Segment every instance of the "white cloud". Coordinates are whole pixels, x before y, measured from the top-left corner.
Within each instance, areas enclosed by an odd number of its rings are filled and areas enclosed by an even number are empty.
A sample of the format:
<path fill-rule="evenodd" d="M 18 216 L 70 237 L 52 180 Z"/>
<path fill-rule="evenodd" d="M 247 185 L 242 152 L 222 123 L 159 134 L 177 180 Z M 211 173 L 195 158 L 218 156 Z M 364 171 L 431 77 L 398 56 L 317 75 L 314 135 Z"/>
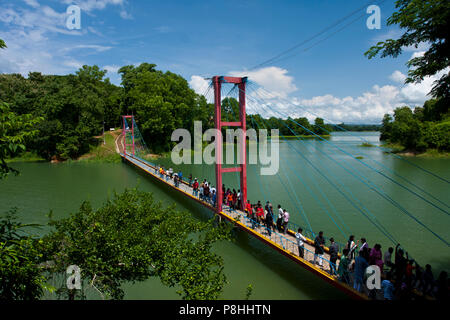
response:
<path fill-rule="evenodd" d="M 198 94 L 202 95 L 205 94 L 210 82 L 202 77 L 201 76 L 193 75 L 190 80 L 189 83 L 190 87 Z"/>
<path fill-rule="evenodd" d="M 82 50 L 83 55 L 104 52 L 113 47 L 94 44 L 77 44 L 80 35 L 91 34 L 102 35 L 92 27 L 84 27 L 80 30 L 69 30 L 66 26 L 67 12 L 59 12 L 48 6 L 41 4 L 36 0 L 23 0 L 26 5 L 22 6 L 0 2 L 0 22 L 3 26 L 0 30 L 0 38 L 4 40 L 9 48 L 0 51 L 0 73 L 19 73 L 25 76 L 31 71 L 37 71 L 46 74 L 66 74 L 74 71 L 84 64 L 74 57 Z M 81 1 L 64 0 L 63 3 L 70 4 L 78 4 L 85 11 L 101 10 L 110 5 L 118 5 L 125 13 L 126 0 L 103 0 L 95 1 L 91 0 Z M 58 35 L 77 36 L 71 42 L 66 41 L 62 44 Z"/>
<path fill-rule="evenodd" d="M 73 59 L 72 60 L 64 61 L 63 64 L 65 66 L 69 67 L 69 68 L 78 70 L 79 69 L 84 65 L 84 63 Z"/>
<path fill-rule="evenodd" d="M 117 73 L 118 71 L 121 67 L 116 65 L 107 65 L 102 68 L 107 71 L 109 73 Z"/>
<path fill-rule="evenodd" d="M 103 10 L 109 5 L 113 6 L 117 6 L 121 8 L 119 14 L 121 18 L 126 19 L 133 19 L 132 15 L 124 8 L 127 2 L 126 0 L 63 0 L 64 4 L 70 5 L 74 4 L 79 6 L 81 10 L 91 15 L 93 11 L 98 10 Z"/>
<path fill-rule="evenodd" d="M 61 52 L 67 52 L 71 51 L 76 50 L 90 49 L 95 51 L 96 52 L 102 52 L 110 50 L 112 48 L 111 46 L 93 45 L 77 45 L 73 46 L 65 48 L 62 49 Z"/>
<path fill-rule="evenodd" d="M 395 82 L 400 83 L 404 83 L 405 79 L 406 79 L 406 75 L 405 75 L 401 72 L 398 70 L 397 70 L 393 72 L 389 78 Z"/>
<path fill-rule="evenodd" d="M 25 3 L 30 6 L 34 8 L 36 8 L 40 6 L 38 2 L 36 1 L 38 0 L 24 0 Z"/>
<path fill-rule="evenodd" d="M 374 85 L 370 90 L 355 97 L 350 96 L 344 97 L 340 97 L 330 94 L 326 94 L 307 99 L 303 99 L 290 96 L 286 98 L 284 96 L 275 94 L 266 88 L 259 88 L 250 92 L 247 99 L 248 111 L 251 113 L 260 113 L 266 117 L 270 116 L 283 117 L 289 116 L 294 117 L 306 117 L 311 120 L 318 116 L 323 118 L 330 122 L 337 123 L 343 122 L 350 123 L 380 123 L 385 113 L 392 113 L 395 108 L 407 105 L 411 107 L 422 106 L 424 102 L 430 98 L 429 93 L 435 83 L 441 76 L 450 71 L 450 67 L 440 72 L 433 76 L 424 78 L 423 82 L 403 84 L 407 76 L 401 72 L 397 70 L 392 73 L 389 78 L 394 81 L 397 85 Z M 412 56 L 420 56 L 424 52 L 415 52 Z M 274 110 L 279 111 L 281 113 L 274 112 Z M 260 79 L 259 83 L 264 82 Z"/>
<path fill-rule="evenodd" d="M 63 3 L 69 5 L 73 4 L 77 5 L 84 11 L 90 12 L 94 10 L 101 10 L 105 9 L 108 5 L 118 5 L 123 6 L 125 2 L 124 0 L 63 0 Z"/>
<path fill-rule="evenodd" d="M 107 71 L 106 77 L 108 77 L 112 83 L 116 85 L 120 85 L 121 83 L 121 77 L 118 73 L 118 71 L 121 67 L 117 65 L 106 65 L 102 67 L 102 69 Z"/>
<path fill-rule="evenodd" d="M 274 97 L 278 97 L 285 98 L 291 93 L 298 90 L 293 81 L 293 77 L 287 75 L 288 70 L 273 66 L 271 66 L 252 71 L 233 71 L 229 73 L 230 76 L 234 76 L 241 77 L 248 76 L 249 80 L 253 81 L 268 91 Z"/>
<path fill-rule="evenodd" d="M 133 19 L 133 16 L 125 10 L 124 9 L 120 11 L 120 16 L 124 19 L 130 20 Z"/>
<path fill-rule="evenodd" d="M 417 51 L 419 52 L 414 52 L 412 55 L 410 59 L 416 58 L 419 57 L 423 57 L 425 53 L 425 51 Z"/>

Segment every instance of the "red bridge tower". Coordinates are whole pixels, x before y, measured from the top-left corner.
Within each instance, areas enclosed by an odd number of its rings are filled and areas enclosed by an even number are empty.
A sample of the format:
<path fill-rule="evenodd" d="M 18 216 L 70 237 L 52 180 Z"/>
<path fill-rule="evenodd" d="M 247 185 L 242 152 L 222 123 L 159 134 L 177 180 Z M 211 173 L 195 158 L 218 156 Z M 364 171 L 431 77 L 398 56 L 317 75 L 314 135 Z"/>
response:
<path fill-rule="evenodd" d="M 222 211 L 223 196 L 222 183 L 222 173 L 231 172 L 240 172 L 240 186 L 242 202 L 242 208 L 238 208 L 243 210 L 247 201 L 247 172 L 246 165 L 247 161 L 246 150 L 246 95 L 245 91 L 246 87 L 247 77 L 237 77 L 215 76 L 212 79 L 214 88 L 215 108 L 215 112 L 214 121 L 217 131 L 215 139 L 216 155 L 216 179 L 217 191 L 216 200 L 217 198 L 216 209 L 218 213 Z M 242 128 L 242 133 L 240 147 L 241 163 L 238 167 L 228 168 L 222 168 L 222 153 L 223 149 L 222 142 L 221 129 L 225 126 L 232 126 Z M 239 89 L 239 122 L 226 122 L 221 120 L 221 89 L 222 83 L 231 83 L 237 85 Z"/>

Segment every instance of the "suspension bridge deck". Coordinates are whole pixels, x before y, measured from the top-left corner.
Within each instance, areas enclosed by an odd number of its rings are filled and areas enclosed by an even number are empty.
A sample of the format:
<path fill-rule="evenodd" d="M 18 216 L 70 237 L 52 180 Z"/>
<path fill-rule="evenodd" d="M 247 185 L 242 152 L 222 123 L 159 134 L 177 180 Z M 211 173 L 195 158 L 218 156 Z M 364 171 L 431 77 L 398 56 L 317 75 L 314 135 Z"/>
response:
<path fill-rule="evenodd" d="M 265 227 L 251 221 L 243 211 L 229 209 L 231 208 L 223 204 L 223 210 L 217 215 L 227 220 L 239 228 L 285 256 L 304 268 L 342 291 L 354 299 L 367 299 L 367 295 L 358 292 L 348 285 L 342 282 L 338 281 L 336 276 L 330 274 L 328 248 L 325 248 L 325 252 L 322 267 L 314 263 L 314 240 L 307 238 L 305 245 L 304 258 L 299 257 L 298 247 L 294 231 L 289 230 L 284 234 L 277 231 L 272 231 L 270 236 Z M 181 180 L 178 187 L 175 186 L 173 180 L 167 176 L 161 177 L 156 167 L 143 159 L 128 153 L 124 154 L 121 147 L 119 148 L 122 159 L 127 162 L 148 173 L 149 175 L 195 201 L 214 212 L 216 211 L 212 205 L 200 199 L 193 195 L 193 190 L 188 183 Z M 317 257 L 316 262 L 320 261 Z M 340 263 L 338 259 L 337 266 Z"/>

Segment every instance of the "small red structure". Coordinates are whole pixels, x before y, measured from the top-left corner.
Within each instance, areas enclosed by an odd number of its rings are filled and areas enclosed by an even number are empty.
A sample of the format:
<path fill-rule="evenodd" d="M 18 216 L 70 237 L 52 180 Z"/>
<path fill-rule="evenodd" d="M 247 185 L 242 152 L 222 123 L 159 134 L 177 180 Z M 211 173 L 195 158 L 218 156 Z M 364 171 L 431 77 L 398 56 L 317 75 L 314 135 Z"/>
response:
<path fill-rule="evenodd" d="M 134 116 L 132 115 L 124 115 L 123 117 L 122 115 L 123 121 L 123 132 L 122 130 L 124 145 L 124 153 L 125 157 L 127 153 L 127 146 L 131 146 L 132 155 L 135 155 L 135 149 L 134 130 Z M 131 144 L 127 144 L 126 141 L 126 134 L 127 132 L 131 132 L 132 142 Z M 131 119 L 131 130 L 129 126 L 128 127 L 127 119 Z"/>
<path fill-rule="evenodd" d="M 242 202 L 241 201 L 242 208 L 238 208 L 243 210 L 247 201 L 247 172 L 246 165 L 247 161 L 246 150 L 246 112 L 245 93 L 247 77 L 237 77 L 215 76 L 212 79 L 214 89 L 215 105 L 215 112 L 214 121 L 217 131 L 215 139 L 216 161 L 216 183 L 217 187 L 216 204 L 217 213 L 222 211 L 223 196 L 222 183 L 222 173 L 229 172 L 240 172 L 240 182 Z M 240 154 L 242 158 L 240 166 L 232 168 L 222 168 L 222 141 L 221 130 L 223 126 L 234 126 L 242 129 L 241 146 Z M 240 110 L 239 115 L 239 122 L 226 122 L 221 120 L 221 89 L 222 83 L 231 83 L 239 86 L 239 106 Z"/>

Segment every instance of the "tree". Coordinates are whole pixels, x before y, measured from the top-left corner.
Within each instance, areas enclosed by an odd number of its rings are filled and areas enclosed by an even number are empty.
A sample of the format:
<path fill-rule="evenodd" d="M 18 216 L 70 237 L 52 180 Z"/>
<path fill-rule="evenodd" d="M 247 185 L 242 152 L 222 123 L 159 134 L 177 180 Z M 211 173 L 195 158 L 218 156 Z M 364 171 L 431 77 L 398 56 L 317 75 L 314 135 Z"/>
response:
<path fill-rule="evenodd" d="M 42 295 L 45 289 L 49 288 L 45 283 L 45 278 L 42 273 L 42 269 L 37 266 L 41 261 L 42 255 L 38 248 L 39 239 L 30 235 L 23 229 L 34 225 L 26 225 L 19 223 L 16 219 L 16 209 L 12 209 L 0 221 L 0 300 L 32 300 L 39 299 Z"/>
<path fill-rule="evenodd" d="M 437 102 L 434 100 L 425 101 L 424 107 L 416 107 L 413 112 L 408 106 L 394 109 L 394 119 L 388 113 L 384 116 L 381 129 L 381 134 L 380 139 L 392 143 L 399 144 L 405 148 L 414 151 L 425 151 L 428 149 L 436 149 L 439 151 L 445 151 L 450 150 L 450 121 L 446 119 L 440 121 L 436 121 L 436 111 L 435 106 Z"/>
<path fill-rule="evenodd" d="M 323 135 L 330 134 L 328 133 L 332 130 L 330 126 L 325 124 L 323 119 L 319 117 L 317 117 L 314 122 L 313 129 L 314 132 L 319 135 Z"/>
<path fill-rule="evenodd" d="M 26 144 L 27 149 L 48 160 L 53 158 L 62 159 L 76 158 L 89 151 L 92 146 L 99 142 L 92 137 L 102 134 L 103 122 L 106 126 L 117 127 L 120 122 L 120 104 L 122 88 L 115 86 L 109 82 L 109 79 L 104 79 L 106 72 L 95 66 L 84 66 L 74 74 L 63 76 L 43 75 L 37 72 L 30 72 L 27 79 L 18 74 L 0 75 L 0 99 L 9 103 L 12 112 L 18 115 L 30 114 L 44 118 L 37 128 L 39 133 L 34 140 Z"/>
<path fill-rule="evenodd" d="M 0 49 L 6 48 L 7 47 L 5 43 L 1 38 L 0 40 Z"/>
<path fill-rule="evenodd" d="M 385 57 L 389 56 L 396 57 L 401 53 L 405 47 L 414 46 L 417 48 L 419 44 L 425 43 L 431 45 L 423 56 L 413 58 L 406 63 L 410 69 L 405 83 L 421 82 L 427 76 L 431 76 L 442 70 L 444 70 L 450 66 L 450 45 L 449 41 L 450 33 L 450 2 L 446 0 L 397 0 L 396 5 L 398 12 L 394 12 L 386 24 L 391 25 L 398 24 L 401 28 L 406 29 L 403 35 L 397 40 L 389 39 L 372 47 L 364 54 L 370 59 L 374 57 L 381 52 L 381 57 Z M 445 107 L 448 109 L 450 98 L 450 73 L 446 72 L 436 83 L 431 91 L 432 96 L 437 97 L 441 97 L 446 100 Z"/>
<path fill-rule="evenodd" d="M 107 201 L 101 208 L 94 210 L 88 202 L 83 203 L 79 211 L 68 218 L 50 223 L 56 229 L 43 239 L 46 247 L 44 257 L 54 262 L 53 272 L 64 272 L 68 266 L 74 264 L 80 267 L 82 278 L 91 282 L 106 296 L 115 299 L 122 299 L 124 295 L 121 285 L 124 281 L 140 281 L 156 276 L 160 278 L 162 283 L 171 287 L 180 286 L 179 293 L 183 299 L 217 299 L 222 291 L 226 278 L 223 272 L 223 259 L 211 251 L 212 245 L 219 240 L 230 238 L 230 229 L 222 224 L 215 228 L 212 222 L 201 222 L 194 219 L 189 213 L 176 211 L 173 205 L 164 209 L 160 202 L 154 201 L 152 194 L 132 189 L 120 194 L 115 194 L 113 199 Z M 62 287 L 63 292 L 69 297 L 75 298 L 75 293 Z"/>
<path fill-rule="evenodd" d="M 12 172 L 17 174 L 18 171 L 9 166 L 5 160 L 17 154 L 19 150 L 24 151 L 26 141 L 37 134 L 35 127 L 42 119 L 40 118 L 36 118 L 29 114 L 18 115 L 11 111 L 9 105 L 0 101 L 0 180 L 8 174 Z"/>
<path fill-rule="evenodd" d="M 380 140 L 389 140 L 391 136 L 392 126 L 392 116 L 389 114 L 385 114 L 382 121 L 382 126 L 380 130 Z"/>
<path fill-rule="evenodd" d="M 170 139 L 173 131 L 179 128 L 185 128 L 193 134 L 193 124 L 195 120 L 202 121 L 204 130 L 213 124 L 211 114 L 213 107 L 207 104 L 205 97 L 199 97 L 189 86 L 187 81 L 180 76 L 168 71 L 164 73 L 156 69 L 154 64 L 143 63 L 137 67 L 133 66 L 125 66 L 118 70 L 122 77 L 122 85 L 124 89 L 122 103 L 122 109 L 127 113 L 134 114 L 144 138 L 151 149 L 155 151 L 169 151 L 172 144 Z"/>

